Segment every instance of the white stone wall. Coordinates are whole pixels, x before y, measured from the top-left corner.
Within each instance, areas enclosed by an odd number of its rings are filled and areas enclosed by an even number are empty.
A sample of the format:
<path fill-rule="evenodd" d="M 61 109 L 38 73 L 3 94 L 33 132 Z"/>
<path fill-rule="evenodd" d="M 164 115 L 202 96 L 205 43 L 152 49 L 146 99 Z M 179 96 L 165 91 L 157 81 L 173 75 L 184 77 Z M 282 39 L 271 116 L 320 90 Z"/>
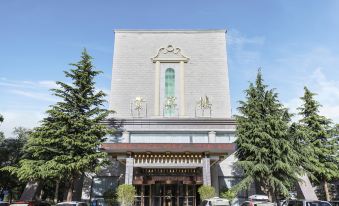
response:
<path fill-rule="evenodd" d="M 191 59 L 185 65 L 185 116 L 190 117 L 195 117 L 195 106 L 200 97 L 206 95 L 209 97 L 213 105 L 212 117 L 230 118 L 231 114 L 227 61 L 225 30 L 179 31 L 127 31 L 121 30 L 115 32 L 115 39 L 113 65 L 112 80 L 112 86 L 110 98 L 110 109 L 117 111 L 115 116 L 121 118 L 130 118 L 130 102 L 134 100 L 136 96 L 141 96 L 147 101 L 148 117 L 154 116 L 154 109 L 155 65 L 151 60 L 157 53 L 160 48 L 170 45 L 181 49 L 182 54 L 183 54 Z"/>
<path fill-rule="evenodd" d="M 237 160 L 236 156 L 235 158 L 235 153 L 232 153 L 224 160 L 219 163 L 219 167 L 218 176 L 225 176 L 229 177 L 236 176 L 238 177 L 243 175 L 241 170 L 235 166 L 235 164 Z"/>

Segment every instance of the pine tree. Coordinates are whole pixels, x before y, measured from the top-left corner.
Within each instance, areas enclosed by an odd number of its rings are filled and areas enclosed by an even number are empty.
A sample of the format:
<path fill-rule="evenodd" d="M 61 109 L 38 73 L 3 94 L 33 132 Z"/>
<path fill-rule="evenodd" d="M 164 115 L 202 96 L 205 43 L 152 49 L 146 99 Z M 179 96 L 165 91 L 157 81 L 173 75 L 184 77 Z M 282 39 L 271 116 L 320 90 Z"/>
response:
<path fill-rule="evenodd" d="M 0 132 L 0 142 L 4 140 L 5 136 L 3 132 L 1 130 Z M 0 114 L 0 126 L 4 120 L 3 116 Z"/>
<path fill-rule="evenodd" d="M 8 167 L 14 167 L 18 166 L 19 162 L 22 157 L 23 153 L 23 148 L 27 141 L 28 137 L 30 133 L 30 130 L 22 127 L 15 127 L 13 133 L 14 137 L 7 138 L 0 142 L 0 199 L 4 190 L 8 191 L 8 198 L 11 202 L 13 196 L 21 192 L 24 187 L 24 182 L 21 181 L 9 172 L 1 168 Z"/>
<path fill-rule="evenodd" d="M 71 64 L 74 68 L 69 71 L 65 71 L 65 76 L 71 79 L 73 83 L 69 84 L 57 81 L 58 88 L 52 90 L 57 97 L 62 99 L 50 108 L 47 112 L 47 117 L 42 120 L 41 125 L 34 130 L 25 149 L 26 155 L 24 159 L 20 161 L 20 167 L 12 170 L 15 173 L 22 179 L 43 181 L 41 180 L 51 179 L 56 181 L 56 189 L 61 178 L 64 178 L 69 185 L 67 200 L 71 201 L 74 184 L 77 179 L 86 172 L 94 172 L 106 163 L 106 154 L 97 149 L 111 130 L 100 123 L 111 113 L 103 107 L 105 94 L 101 91 L 96 91 L 95 86 L 94 77 L 102 72 L 95 70 L 88 53 L 84 50 L 82 53 L 81 60 L 77 63 Z"/>
<path fill-rule="evenodd" d="M 259 69 L 255 84 L 250 83 L 249 88 L 245 90 L 246 98 L 245 102 L 240 100 L 239 115 L 236 115 L 237 129 L 236 133 L 237 137 L 236 143 L 238 147 L 236 154 L 238 160 L 237 164 L 244 170 L 244 179 L 233 188 L 234 192 L 246 189 L 253 183 L 257 184 L 269 197 L 272 200 L 276 200 L 279 195 L 287 196 L 289 188 L 296 182 L 301 171 L 297 164 L 299 157 L 292 144 L 289 138 L 289 124 L 291 116 L 279 101 L 274 89 L 269 89 L 263 82 L 261 71 Z"/>
<path fill-rule="evenodd" d="M 314 99 L 315 93 L 313 93 L 306 87 L 304 87 L 304 95 L 301 99 L 303 103 L 301 107 L 298 108 L 299 114 L 302 118 L 299 122 L 300 131 L 305 134 L 302 139 L 302 141 L 308 150 L 308 157 L 305 161 L 304 165 L 306 165 L 305 169 L 307 170 L 310 177 L 313 182 L 322 184 L 324 188 L 325 195 L 326 201 L 330 200 L 328 186 L 328 182 L 335 178 L 339 176 L 338 160 L 336 156 L 338 155 L 338 143 L 337 136 L 333 133 L 333 129 L 331 120 L 319 114 L 319 109 L 321 105 Z"/>

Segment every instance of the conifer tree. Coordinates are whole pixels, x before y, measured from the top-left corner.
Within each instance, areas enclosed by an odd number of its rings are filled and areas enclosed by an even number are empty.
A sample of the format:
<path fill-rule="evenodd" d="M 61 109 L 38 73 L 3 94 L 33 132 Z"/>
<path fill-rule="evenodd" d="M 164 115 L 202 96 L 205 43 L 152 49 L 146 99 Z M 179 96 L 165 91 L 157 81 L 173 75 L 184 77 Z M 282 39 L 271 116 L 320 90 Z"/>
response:
<path fill-rule="evenodd" d="M 71 84 L 61 82 L 57 82 L 58 88 L 52 90 L 57 97 L 62 99 L 50 108 L 47 112 L 47 117 L 42 120 L 41 125 L 34 130 L 25 149 L 26 155 L 24 159 L 20 161 L 20 167 L 15 169 L 12 168 L 12 172 L 17 174 L 22 179 L 41 181 L 47 179 L 56 180 L 56 189 L 61 178 L 64 178 L 69 186 L 67 200 L 71 202 L 74 184 L 77 178 L 86 172 L 93 172 L 100 168 L 105 162 L 106 154 L 97 149 L 110 131 L 106 126 L 100 124 L 108 115 L 111 112 L 103 108 L 105 94 L 101 91 L 95 91 L 95 85 L 94 78 L 102 72 L 96 71 L 91 61 L 91 57 L 85 50 L 82 52 L 81 61 L 70 65 L 74 67 L 69 71 L 65 71 L 65 76 L 71 79 Z"/>
<path fill-rule="evenodd" d="M 279 195 L 287 196 L 289 187 L 296 182 L 301 171 L 297 164 L 298 160 L 298 155 L 290 141 L 289 136 L 289 129 L 290 115 L 287 110 L 279 101 L 277 93 L 272 89 L 267 89 L 268 86 L 264 84 L 261 72 L 259 69 L 256 79 L 255 84 L 250 83 L 249 88 L 245 90 L 246 100 L 240 102 L 239 113 L 236 117 L 237 127 L 236 132 L 237 138 L 236 143 L 238 147 L 236 154 L 238 160 L 237 164 L 244 170 L 244 179 L 231 189 L 238 191 L 246 189 L 253 183 L 260 187 L 262 191 L 268 195 L 271 200 L 276 200 Z"/>
<path fill-rule="evenodd" d="M 3 132 L 1 130 L 0 132 L 0 142 L 3 141 L 5 137 Z M 3 116 L 0 114 L 0 126 L 4 120 Z"/>
<path fill-rule="evenodd" d="M 315 93 L 313 93 L 306 87 L 304 87 L 304 95 L 301 99 L 303 103 L 301 107 L 298 108 L 299 112 L 302 118 L 299 122 L 299 130 L 304 134 L 301 140 L 308 151 L 308 158 L 304 160 L 305 169 L 308 171 L 308 174 L 313 182 L 322 184 L 324 188 L 325 197 L 328 202 L 330 198 L 329 195 L 328 182 L 335 178 L 339 178 L 338 157 L 338 138 L 332 126 L 331 120 L 319 114 L 319 109 L 321 105 L 314 99 Z"/>

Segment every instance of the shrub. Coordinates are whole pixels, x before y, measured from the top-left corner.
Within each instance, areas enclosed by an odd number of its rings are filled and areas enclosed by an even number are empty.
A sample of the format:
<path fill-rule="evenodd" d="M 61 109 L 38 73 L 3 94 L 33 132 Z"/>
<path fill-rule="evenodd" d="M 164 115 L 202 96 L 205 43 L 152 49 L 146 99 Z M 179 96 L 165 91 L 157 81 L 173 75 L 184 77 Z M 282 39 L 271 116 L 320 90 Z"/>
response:
<path fill-rule="evenodd" d="M 211 198 L 215 196 L 215 189 L 213 187 L 206 185 L 201 186 L 198 190 L 199 196 L 200 194 L 200 199 L 203 200 Z"/>
<path fill-rule="evenodd" d="M 220 197 L 227 199 L 231 202 L 233 201 L 233 200 L 236 196 L 236 192 L 233 191 L 229 189 L 228 189 L 224 190 L 224 191 L 220 193 Z"/>
<path fill-rule="evenodd" d="M 124 185 L 119 185 L 117 189 L 117 199 L 121 206 L 132 206 L 134 203 L 136 192 L 136 190 L 134 186 L 126 184 L 122 184 Z"/>
<path fill-rule="evenodd" d="M 108 190 L 104 192 L 103 197 L 105 202 L 108 206 L 112 206 L 117 204 L 117 199 L 116 195 L 117 195 L 115 190 L 113 189 L 108 189 Z"/>

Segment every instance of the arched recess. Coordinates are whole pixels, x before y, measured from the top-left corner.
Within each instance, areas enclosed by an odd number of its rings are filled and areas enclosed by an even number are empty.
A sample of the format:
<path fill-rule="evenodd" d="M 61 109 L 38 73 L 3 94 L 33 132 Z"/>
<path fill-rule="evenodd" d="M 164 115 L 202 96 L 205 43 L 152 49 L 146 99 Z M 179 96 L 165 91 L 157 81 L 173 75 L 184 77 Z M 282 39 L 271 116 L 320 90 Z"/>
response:
<path fill-rule="evenodd" d="M 165 98 L 171 97 L 175 97 L 175 70 L 172 68 L 167 68 L 165 72 Z M 167 108 L 169 109 L 165 109 L 165 116 L 173 116 L 175 113 L 174 108 Z"/>
<path fill-rule="evenodd" d="M 187 63 L 189 60 L 189 58 L 185 56 L 181 53 L 181 49 L 171 45 L 169 45 L 166 47 L 160 48 L 155 56 L 151 58 L 152 62 L 155 63 L 155 79 L 154 77 L 155 82 L 154 87 L 155 85 L 154 92 L 155 90 L 154 101 L 154 115 L 159 117 L 160 113 L 160 98 L 161 94 L 160 89 L 160 76 L 161 72 L 160 71 L 161 65 L 168 63 L 175 63 L 179 64 L 179 70 L 176 75 L 180 78 L 177 78 L 179 84 L 176 84 L 181 88 L 177 89 L 180 91 L 179 98 L 179 115 L 181 116 L 185 116 L 185 100 L 184 93 L 185 95 L 184 88 L 184 63 Z M 178 71 L 173 68 L 171 68 L 175 71 Z M 167 69 L 171 67 L 166 68 Z"/>
<path fill-rule="evenodd" d="M 175 72 L 173 68 L 167 68 L 165 72 L 165 97 L 174 97 L 175 95 Z"/>

